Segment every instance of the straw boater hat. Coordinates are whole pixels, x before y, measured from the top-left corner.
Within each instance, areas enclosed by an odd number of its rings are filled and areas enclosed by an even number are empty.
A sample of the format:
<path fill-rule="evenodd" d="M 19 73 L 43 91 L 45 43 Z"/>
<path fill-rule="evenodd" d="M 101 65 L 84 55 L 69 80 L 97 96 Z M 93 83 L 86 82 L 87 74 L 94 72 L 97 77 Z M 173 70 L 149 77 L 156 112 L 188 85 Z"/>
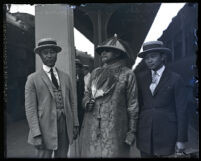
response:
<path fill-rule="evenodd" d="M 129 56 L 126 49 L 125 48 L 121 41 L 123 40 L 118 39 L 117 34 L 114 34 L 114 37 L 110 38 L 111 39 L 107 40 L 100 45 L 97 46 L 95 50 L 96 50 L 96 52 L 100 55 L 104 49 L 112 49 L 120 51 L 125 54 L 129 57 Z"/>
<path fill-rule="evenodd" d="M 56 40 L 55 40 L 52 38 L 44 38 L 42 40 L 41 38 L 38 42 L 38 45 L 34 50 L 35 53 L 40 53 L 41 50 L 46 48 L 50 48 L 54 49 L 57 53 L 61 51 L 62 49 L 59 45 L 58 47 Z"/>
<path fill-rule="evenodd" d="M 149 41 L 151 42 L 147 42 L 143 44 L 143 52 L 138 53 L 138 57 L 143 58 L 149 53 L 154 52 L 158 52 L 166 54 L 170 54 L 171 52 L 172 51 L 168 48 L 164 47 L 164 45 L 162 41 Z"/>

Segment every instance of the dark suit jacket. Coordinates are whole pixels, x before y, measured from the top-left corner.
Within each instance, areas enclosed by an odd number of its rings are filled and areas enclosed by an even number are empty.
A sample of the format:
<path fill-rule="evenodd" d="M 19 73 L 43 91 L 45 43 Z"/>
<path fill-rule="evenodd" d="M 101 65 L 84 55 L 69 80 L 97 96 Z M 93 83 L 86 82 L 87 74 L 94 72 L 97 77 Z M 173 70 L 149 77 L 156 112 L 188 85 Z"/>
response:
<path fill-rule="evenodd" d="M 80 124 L 79 128 L 79 132 L 81 130 L 82 122 L 83 122 L 84 112 L 84 108 L 82 106 L 82 102 L 84 95 L 84 75 L 83 73 L 79 73 L 79 79 L 77 79 L 77 87 L 76 85 L 77 89 L 77 102 L 78 110 L 78 114 L 79 126 Z"/>
<path fill-rule="evenodd" d="M 35 141 L 34 136 L 42 135 L 44 143 L 47 149 L 57 149 L 58 146 L 57 129 L 56 104 L 51 81 L 43 69 L 40 70 L 28 76 L 27 81 L 25 87 L 25 109 L 28 122 L 30 130 L 28 140 L 29 143 L 35 145 Z M 73 126 L 79 126 L 77 115 L 77 103 L 75 100 L 70 78 L 67 74 L 57 69 L 58 74 L 64 102 L 64 109 L 66 116 L 67 131 L 70 145 L 72 144 L 73 138 Z"/>
<path fill-rule="evenodd" d="M 137 135 L 137 145 L 140 150 L 147 153 L 151 153 L 151 138 L 153 134 L 153 149 L 155 154 L 162 155 L 168 155 L 174 153 L 175 149 L 175 145 L 176 141 L 183 141 L 181 142 L 187 141 L 187 118 L 186 114 L 187 100 L 186 96 L 187 96 L 182 78 L 177 74 L 168 70 L 166 66 L 159 83 L 156 88 L 153 96 L 149 88 L 151 81 L 151 70 L 141 74 L 137 79 L 139 94 L 139 101 L 140 109 L 138 126 Z"/>

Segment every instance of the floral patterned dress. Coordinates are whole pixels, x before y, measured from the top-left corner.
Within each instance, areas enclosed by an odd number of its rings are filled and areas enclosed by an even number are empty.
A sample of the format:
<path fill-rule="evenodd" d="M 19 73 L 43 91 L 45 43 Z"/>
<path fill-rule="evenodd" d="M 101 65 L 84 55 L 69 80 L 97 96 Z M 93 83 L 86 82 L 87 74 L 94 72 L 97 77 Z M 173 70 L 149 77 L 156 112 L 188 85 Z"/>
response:
<path fill-rule="evenodd" d="M 111 65 L 107 65 L 106 67 L 97 68 L 92 72 L 89 84 L 83 100 L 84 108 L 91 98 L 95 99 L 95 105 L 93 111 L 89 112 L 85 112 L 83 123 L 81 128 L 80 139 L 80 145 L 81 157 L 87 158 L 91 157 L 95 158 L 120 157 L 129 157 L 129 146 L 125 142 L 126 135 L 129 129 L 129 111 L 135 112 L 135 119 L 138 120 L 138 106 L 137 95 L 136 82 L 134 73 L 121 62 L 118 62 Z M 105 77 L 98 88 L 97 81 L 101 76 Z M 104 72 L 104 69 L 107 69 L 107 72 Z M 106 74 L 104 73 L 109 73 L 110 77 Z"/>

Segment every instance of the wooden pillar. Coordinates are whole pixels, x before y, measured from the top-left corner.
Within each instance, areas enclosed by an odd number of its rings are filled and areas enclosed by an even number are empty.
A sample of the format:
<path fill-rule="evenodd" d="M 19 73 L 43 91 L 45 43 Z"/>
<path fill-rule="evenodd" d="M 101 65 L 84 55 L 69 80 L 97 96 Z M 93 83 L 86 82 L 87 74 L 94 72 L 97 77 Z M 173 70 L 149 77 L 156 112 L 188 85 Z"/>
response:
<path fill-rule="evenodd" d="M 40 38 L 48 38 L 50 37 L 56 39 L 58 45 L 62 47 L 62 51 L 58 54 L 56 65 L 59 69 L 69 74 L 72 80 L 73 88 L 74 93 L 76 93 L 75 69 L 75 55 L 74 38 L 73 25 L 74 27 L 73 10 L 66 4 L 40 4 L 42 5 L 37 5 L 35 9 L 35 30 L 36 44 Z M 42 66 L 42 62 L 39 56 L 36 53 L 36 70 L 40 70 Z M 70 148 L 70 157 L 74 157 L 76 149 L 75 144 L 73 144 Z"/>

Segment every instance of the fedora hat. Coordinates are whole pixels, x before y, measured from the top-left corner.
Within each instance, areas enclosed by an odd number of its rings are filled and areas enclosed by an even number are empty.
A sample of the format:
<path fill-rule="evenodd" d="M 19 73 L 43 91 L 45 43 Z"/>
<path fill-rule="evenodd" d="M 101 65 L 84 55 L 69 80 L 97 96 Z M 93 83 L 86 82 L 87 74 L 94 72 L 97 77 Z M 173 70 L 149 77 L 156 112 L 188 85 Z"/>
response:
<path fill-rule="evenodd" d="M 143 51 L 139 53 L 138 52 L 138 57 L 143 58 L 144 58 L 146 54 L 153 52 L 158 52 L 166 54 L 170 54 L 171 52 L 172 51 L 168 48 L 164 47 L 164 45 L 162 41 L 149 41 L 151 42 L 147 42 L 143 44 Z"/>
<path fill-rule="evenodd" d="M 107 40 L 100 45 L 97 46 L 95 50 L 99 55 L 106 49 L 117 50 L 122 52 L 126 54 L 127 54 L 127 52 L 125 48 L 121 42 L 120 38 L 119 40 L 116 33 L 115 35 L 114 33 L 114 37 L 111 38 Z"/>
<path fill-rule="evenodd" d="M 34 50 L 35 53 L 40 53 L 41 50 L 46 48 L 50 48 L 54 49 L 57 53 L 61 51 L 62 49 L 59 45 L 58 47 L 56 40 L 55 40 L 51 38 L 45 38 L 41 39 L 38 41 L 38 45 L 37 46 Z"/>

